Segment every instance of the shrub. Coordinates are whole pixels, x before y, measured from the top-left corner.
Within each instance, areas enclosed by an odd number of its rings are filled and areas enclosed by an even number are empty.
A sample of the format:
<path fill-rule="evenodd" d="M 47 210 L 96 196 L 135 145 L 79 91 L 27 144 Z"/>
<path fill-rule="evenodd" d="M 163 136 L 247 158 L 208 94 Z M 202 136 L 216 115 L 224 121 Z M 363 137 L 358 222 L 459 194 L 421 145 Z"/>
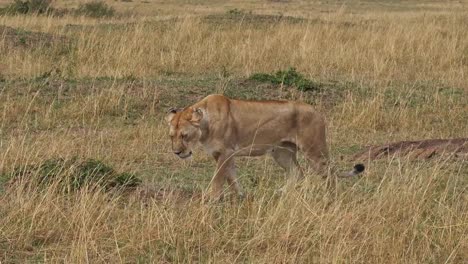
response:
<path fill-rule="evenodd" d="M 100 187 L 106 190 L 117 187 L 133 187 L 138 185 L 142 182 L 135 174 L 126 172 L 124 173 L 118 173 L 111 167 L 98 160 L 90 159 L 81 161 L 75 158 L 69 160 L 59 159 L 53 159 L 47 160 L 40 164 L 21 166 L 16 168 L 11 172 L 3 174 L 1 178 L 8 179 L 12 182 L 22 180 L 28 183 L 34 183 L 40 186 L 48 186 L 54 183 L 58 183 L 64 190 L 71 191 L 79 190 L 85 186 L 96 187 Z"/>
<path fill-rule="evenodd" d="M 28 0 L 24 1 L 20 0 L 15 0 L 15 1 L 2 10 L 3 12 L 1 13 L 12 14 L 47 14 L 52 12 L 54 10 L 51 6 L 51 0 Z"/>
<path fill-rule="evenodd" d="M 261 82 L 267 82 L 275 84 L 280 84 L 288 86 L 293 86 L 302 91 L 315 90 L 319 90 L 319 85 L 308 79 L 298 72 L 297 72 L 295 68 L 290 67 L 286 70 L 280 70 L 273 74 L 261 73 L 256 73 L 250 76 L 249 79 Z"/>
<path fill-rule="evenodd" d="M 88 3 L 82 4 L 80 4 L 78 8 L 75 12 L 76 15 L 87 16 L 96 18 L 107 17 L 111 17 L 115 15 L 115 10 L 104 2 L 100 1 L 93 1 Z"/>
<path fill-rule="evenodd" d="M 227 14 L 233 16 L 240 16 L 245 14 L 244 11 L 236 8 L 232 9 L 231 9 L 227 11 Z"/>

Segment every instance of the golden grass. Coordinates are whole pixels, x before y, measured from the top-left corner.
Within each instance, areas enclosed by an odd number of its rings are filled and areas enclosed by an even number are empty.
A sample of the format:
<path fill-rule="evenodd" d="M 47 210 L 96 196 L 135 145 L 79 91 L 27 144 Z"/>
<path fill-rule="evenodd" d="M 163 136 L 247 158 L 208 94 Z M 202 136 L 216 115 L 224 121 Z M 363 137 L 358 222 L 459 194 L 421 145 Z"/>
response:
<path fill-rule="evenodd" d="M 303 183 L 300 190 L 291 192 L 280 198 L 275 197 L 269 189 L 258 188 L 253 191 L 254 200 L 248 200 L 241 203 L 215 205 L 200 203 L 198 199 L 181 202 L 169 196 L 161 200 L 143 201 L 139 198 L 130 200 L 96 191 L 85 191 L 64 195 L 49 189 L 38 191 L 17 187 L 12 191 L 3 194 L 2 212 L 8 212 L 2 219 L 2 236 L 6 238 L 3 259 L 8 260 L 35 258 L 50 262 L 136 262 L 239 262 L 339 262 L 380 262 L 391 263 L 405 261 L 416 263 L 438 262 L 457 263 L 466 259 L 466 182 L 460 182 L 460 164 L 447 164 L 442 161 L 436 166 L 416 165 L 403 161 L 389 170 L 384 169 L 393 162 L 372 168 L 369 175 L 382 174 L 380 179 L 365 179 L 349 185 L 335 198 L 329 197 L 318 179 Z"/>
<path fill-rule="evenodd" d="M 443 82 L 448 85 L 466 86 L 468 68 L 466 50 L 468 43 L 465 32 L 467 27 L 466 13 L 411 14 L 373 15 L 360 16 L 338 13 L 331 15 L 319 15 L 315 19 L 292 24 L 287 22 L 256 24 L 255 17 L 248 22 L 241 19 L 224 27 L 216 23 L 207 23 L 200 18 L 186 18 L 161 22 L 150 19 L 138 20 L 131 24 L 85 27 L 90 23 L 80 23 L 84 19 L 63 18 L 5 17 L 1 19 L 5 25 L 43 31 L 52 34 L 63 34 L 71 40 L 70 47 L 60 43 L 47 49 L 35 50 L 13 49 L 0 43 L 0 66 L 5 77 L 36 76 L 48 71 L 59 69 L 62 77 L 73 78 L 106 76 L 121 77 L 125 76 L 152 77 L 164 72 L 193 73 L 197 74 L 218 71 L 224 68 L 239 75 L 248 75 L 254 72 L 269 72 L 291 65 L 310 76 L 325 78 L 345 77 L 352 80 L 376 80 L 385 82 L 426 80 Z M 79 25 L 72 28 L 66 24 Z"/>
<path fill-rule="evenodd" d="M 230 6 L 208 1 L 189 13 L 184 13 L 194 6 L 190 0 L 183 3 L 185 7 L 166 9 L 156 16 L 99 20 L 69 17 L 58 18 L 26 16 L 0 17 L 0 24 L 18 29 L 47 33 L 39 41 L 28 32 L 18 35 L 27 44 L 11 46 L 11 36 L 0 36 L 0 89 L 0 263 L 44 262 L 91 263 L 243 262 L 264 263 L 462 263 L 468 259 L 468 167 L 464 158 L 454 159 L 439 157 L 429 161 L 416 161 L 395 157 L 368 163 L 365 177 L 340 181 L 336 194 L 329 193 L 320 177 L 308 169 L 306 181 L 279 198 L 274 191 L 284 183 L 283 173 L 268 157 L 239 162 L 239 176 L 249 195 L 245 201 L 229 200 L 219 204 L 202 203 L 213 169 L 212 161 L 198 149 L 193 161 L 181 161 L 172 156 L 161 112 L 169 106 L 184 106 L 213 91 L 222 91 L 240 97 L 295 99 L 312 102 L 327 116 L 334 167 L 345 168 L 351 164 L 338 159 L 365 145 L 409 139 L 465 137 L 468 126 L 467 96 L 468 48 L 466 6 L 450 3 L 412 2 L 409 12 L 400 4 L 376 8 L 370 2 L 361 8 L 355 3 L 345 8 L 338 5 L 309 5 L 292 1 L 288 14 L 306 18 L 302 21 L 266 22 L 255 16 L 243 20 L 198 16 L 233 8 L 254 9 L 263 14 L 274 14 L 283 3 L 232 2 Z M 65 193 L 53 185 L 43 188 L 23 182 L 8 187 L 2 174 L 22 165 L 39 163 L 51 158 L 77 157 L 103 160 L 120 171 L 136 172 L 144 181 L 141 192 L 123 193 L 84 189 L 74 193 Z M 240 84 L 250 73 L 274 71 L 292 66 L 315 81 L 332 84 L 318 94 L 253 85 Z M 51 35 L 62 35 L 66 41 L 52 40 Z M 118 2 L 119 6 L 144 4 Z"/>

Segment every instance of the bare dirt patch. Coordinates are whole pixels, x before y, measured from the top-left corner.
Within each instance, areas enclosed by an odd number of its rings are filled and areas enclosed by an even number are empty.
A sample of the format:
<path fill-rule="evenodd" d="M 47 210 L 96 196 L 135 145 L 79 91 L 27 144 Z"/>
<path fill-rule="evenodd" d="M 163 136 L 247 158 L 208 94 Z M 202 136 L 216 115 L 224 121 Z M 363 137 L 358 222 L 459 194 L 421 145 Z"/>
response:
<path fill-rule="evenodd" d="M 448 155 L 455 157 L 464 159 L 468 157 L 468 138 L 457 138 L 455 139 L 433 139 L 413 141 L 403 141 L 387 144 L 367 147 L 366 149 L 356 154 L 352 158 L 352 160 L 373 160 L 383 158 L 390 156 L 408 156 L 412 159 L 429 159 L 435 157 L 435 156 Z"/>

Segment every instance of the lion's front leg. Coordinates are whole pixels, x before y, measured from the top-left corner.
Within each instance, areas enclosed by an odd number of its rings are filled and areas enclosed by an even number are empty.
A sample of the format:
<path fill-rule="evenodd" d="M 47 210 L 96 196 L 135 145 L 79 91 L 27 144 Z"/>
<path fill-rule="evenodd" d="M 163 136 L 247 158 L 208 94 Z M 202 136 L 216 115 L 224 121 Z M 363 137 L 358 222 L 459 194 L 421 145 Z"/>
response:
<path fill-rule="evenodd" d="M 214 176 L 212 180 L 212 198 L 216 200 L 223 198 L 223 186 L 226 180 L 228 181 L 230 189 L 242 197 L 242 189 L 239 183 L 238 183 L 236 175 L 234 157 L 231 155 L 214 155 L 217 162 L 217 168 L 215 172 Z"/>
<path fill-rule="evenodd" d="M 231 159 L 232 161 L 232 163 L 226 175 L 227 176 L 227 180 L 230 190 L 240 198 L 244 198 L 244 194 L 241 186 L 237 178 L 235 165 L 233 159 Z"/>

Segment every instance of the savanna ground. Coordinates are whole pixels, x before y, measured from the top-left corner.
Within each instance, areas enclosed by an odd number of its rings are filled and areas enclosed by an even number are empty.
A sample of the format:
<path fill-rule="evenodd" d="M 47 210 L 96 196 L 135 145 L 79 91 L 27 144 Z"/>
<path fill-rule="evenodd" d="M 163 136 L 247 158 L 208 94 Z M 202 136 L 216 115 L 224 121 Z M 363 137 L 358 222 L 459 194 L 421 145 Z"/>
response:
<path fill-rule="evenodd" d="M 203 202 L 214 168 L 213 162 L 199 148 L 191 161 L 178 160 L 171 152 L 163 115 L 168 107 L 188 105 L 211 93 L 221 93 L 238 98 L 303 100 L 312 104 L 328 119 L 328 135 L 334 166 L 343 170 L 352 164 L 345 158 L 365 146 L 401 140 L 466 137 L 468 133 L 468 4 L 462 1 L 328 1 L 146 1 L 108 1 L 121 16 L 98 19 L 68 15 L 60 16 L 0 15 L 0 218 L 0 263 L 44 262 L 139 263 L 200 262 L 301 263 L 466 263 L 468 258 L 468 169 L 466 158 L 443 156 L 421 161 L 398 157 L 366 162 L 367 170 L 363 177 L 339 181 L 336 194 L 327 190 L 321 178 L 309 169 L 305 181 L 281 196 L 274 191 L 285 182 L 284 172 L 268 157 L 239 160 L 237 173 L 249 196 L 243 200 L 230 199 L 216 204 Z M 136 190 L 112 190 L 85 185 L 75 190 L 65 189 L 59 179 L 76 169 L 72 165 L 58 170 L 57 177 L 44 184 L 34 179 L 44 176 L 44 165 L 54 161 L 93 160 L 107 165 L 117 172 L 135 175 L 143 181 Z M 250 80 L 253 73 L 272 73 L 294 67 L 315 85 L 311 89 L 303 91 L 294 86 Z M 52 3 L 63 8 L 77 7 L 76 0 Z"/>

